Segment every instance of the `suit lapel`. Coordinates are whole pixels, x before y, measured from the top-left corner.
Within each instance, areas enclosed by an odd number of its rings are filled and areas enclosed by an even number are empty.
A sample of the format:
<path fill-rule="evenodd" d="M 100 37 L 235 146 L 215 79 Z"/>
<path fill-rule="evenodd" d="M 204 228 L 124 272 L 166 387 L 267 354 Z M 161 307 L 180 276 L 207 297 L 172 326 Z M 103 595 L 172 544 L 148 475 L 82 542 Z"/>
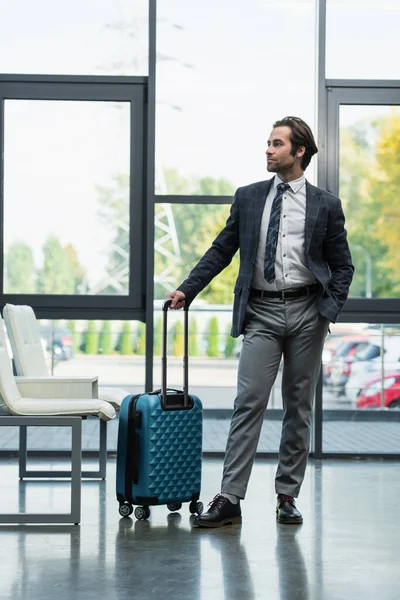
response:
<path fill-rule="evenodd" d="M 317 221 L 320 204 L 320 190 L 310 184 L 306 180 L 306 208 L 305 231 L 305 253 L 307 253 L 309 249 L 312 235 Z"/>
<path fill-rule="evenodd" d="M 255 191 L 254 202 L 254 222 L 255 230 L 254 228 L 255 240 L 255 248 L 258 248 L 259 238 L 260 234 L 261 222 L 266 200 L 268 194 L 274 178 L 265 181 L 260 183 L 257 187 Z"/>

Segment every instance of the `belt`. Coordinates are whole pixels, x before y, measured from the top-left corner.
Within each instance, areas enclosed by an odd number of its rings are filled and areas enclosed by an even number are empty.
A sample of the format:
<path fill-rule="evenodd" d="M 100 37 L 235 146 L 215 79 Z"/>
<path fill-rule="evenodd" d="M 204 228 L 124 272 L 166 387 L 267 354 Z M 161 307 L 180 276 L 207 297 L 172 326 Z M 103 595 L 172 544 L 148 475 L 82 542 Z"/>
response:
<path fill-rule="evenodd" d="M 320 288 L 320 284 L 316 283 L 311 285 L 300 287 L 295 289 L 278 291 L 260 290 L 252 288 L 250 291 L 250 297 L 269 298 L 288 299 L 292 299 L 304 296 L 308 296 L 317 292 Z"/>

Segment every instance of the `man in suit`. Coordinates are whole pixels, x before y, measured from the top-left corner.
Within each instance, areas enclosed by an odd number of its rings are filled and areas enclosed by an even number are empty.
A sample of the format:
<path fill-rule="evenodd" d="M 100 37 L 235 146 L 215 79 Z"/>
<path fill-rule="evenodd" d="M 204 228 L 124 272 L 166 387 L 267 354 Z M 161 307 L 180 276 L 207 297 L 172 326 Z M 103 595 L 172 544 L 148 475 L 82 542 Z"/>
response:
<path fill-rule="evenodd" d="M 277 498 L 276 516 L 279 523 L 302 524 L 302 516 L 295 504 L 304 476 L 308 457 L 313 399 L 321 361 L 323 346 L 330 322 L 335 322 L 346 300 L 354 271 L 345 228 L 345 220 L 340 200 L 331 194 L 310 184 L 304 177 L 304 172 L 317 149 L 310 127 L 298 117 L 287 117 L 274 123 L 266 152 L 268 171 L 276 175 L 271 179 L 239 188 L 235 193 L 229 217 L 224 228 L 184 282 L 167 297 L 172 299 L 171 308 L 181 308 L 186 302 L 190 304 L 199 292 L 230 263 L 236 251 L 240 250 L 240 268 L 234 291 L 232 336 L 244 335 L 238 370 L 238 386 L 225 455 L 221 492 L 213 500 L 208 511 L 194 520 L 195 526 L 214 527 L 241 522 L 240 500 L 244 498 L 270 393 L 283 356 L 282 391 L 283 417 L 278 466 L 275 479 Z"/>

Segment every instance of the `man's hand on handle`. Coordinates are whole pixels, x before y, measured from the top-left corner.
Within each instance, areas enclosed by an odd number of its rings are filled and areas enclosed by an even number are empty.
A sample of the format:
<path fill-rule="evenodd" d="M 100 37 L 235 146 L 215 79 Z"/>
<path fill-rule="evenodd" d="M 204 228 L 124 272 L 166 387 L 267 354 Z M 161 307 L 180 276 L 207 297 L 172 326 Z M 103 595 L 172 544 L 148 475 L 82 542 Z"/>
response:
<path fill-rule="evenodd" d="M 174 290 L 176 291 L 171 292 L 167 295 L 167 299 L 171 299 L 172 301 L 170 308 L 173 309 L 178 309 L 182 308 L 185 304 L 185 294 L 178 290 Z"/>

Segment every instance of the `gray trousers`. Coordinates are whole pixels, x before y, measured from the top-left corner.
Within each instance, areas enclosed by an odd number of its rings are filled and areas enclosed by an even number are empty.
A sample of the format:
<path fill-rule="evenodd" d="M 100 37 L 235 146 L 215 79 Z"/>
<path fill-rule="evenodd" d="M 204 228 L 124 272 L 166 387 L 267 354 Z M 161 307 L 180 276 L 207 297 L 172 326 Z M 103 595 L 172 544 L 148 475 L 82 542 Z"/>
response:
<path fill-rule="evenodd" d="M 304 477 L 309 450 L 313 400 L 321 362 L 323 346 L 330 322 L 317 312 L 317 295 L 289 300 L 252 298 L 247 307 L 246 324 L 238 371 L 238 387 L 226 450 L 221 491 L 244 499 L 271 390 L 275 381 L 280 363 L 283 356 L 282 392 L 283 406 L 283 417 L 278 466 L 275 481 L 275 492 L 297 497 Z"/>

